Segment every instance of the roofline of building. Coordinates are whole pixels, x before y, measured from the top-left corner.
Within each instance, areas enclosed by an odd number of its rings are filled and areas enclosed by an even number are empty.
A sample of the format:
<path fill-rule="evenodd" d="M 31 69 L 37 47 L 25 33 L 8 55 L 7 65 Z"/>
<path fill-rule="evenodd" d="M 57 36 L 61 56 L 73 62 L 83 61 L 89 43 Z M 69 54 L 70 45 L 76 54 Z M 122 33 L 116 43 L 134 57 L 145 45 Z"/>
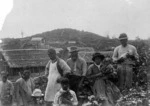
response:
<path fill-rule="evenodd" d="M 49 50 L 47 49 L 12 49 L 10 50 L 0 50 L 1 51 L 23 51 L 36 50 Z"/>

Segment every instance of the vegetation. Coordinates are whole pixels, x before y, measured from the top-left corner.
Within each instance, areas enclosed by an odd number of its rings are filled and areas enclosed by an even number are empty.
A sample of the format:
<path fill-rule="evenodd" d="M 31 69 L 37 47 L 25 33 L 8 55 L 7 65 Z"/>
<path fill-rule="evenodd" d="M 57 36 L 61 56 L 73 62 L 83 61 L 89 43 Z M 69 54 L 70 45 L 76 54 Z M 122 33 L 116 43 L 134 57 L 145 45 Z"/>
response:
<path fill-rule="evenodd" d="M 116 40 L 112 40 L 108 38 L 100 36 L 100 35 L 89 32 L 84 31 L 80 31 L 73 29 L 69 29 L 65 28 L 67 29 L 58 29 L 50 31 L 44 32 L 40 34 L 33 35 L 29 37 L 17 39 L 13 39 L 9 38 L 3 39 L 4 44 L 3 49 L 20 49 L 25 45 L 27 47 L 32 47 L 33 45 L 31 43 L 31 38 L 34 37 L 43 37 L 41 38 L 45 39 L 45 44 L 49 44 L 51 42 L 57 42 L 55 41 L 66 42 L 67 44 L 67 41 L 76 41 L 76 43 L 78 46 L 82 46 L 93 47 L 96 49 L 107 49 L 112 43 L 112 47 L 115 44 Z M 64 45 L 56 44 L 52 45 L 51 43 L 52 46 L 63 47 L 64 47 Z M 105 46 L 103 45 L 105 42 Z"/>
<path fill-rule="evenodd" d="M 59 47 L 63 48 L 68 45 L 67 41 L 76 41 L 76 45 L 79 46 L 93 47 L 94 49 L 99 50 L 112 50 L 112 48 L 117 46 L 118 44 L 119 46 L 119 42 L 117 38 L 103 37 L 97 34 L 91 33 L 92 32 L 81 31 L 73 29 L 66 28 L 64 29 L 58 29 L 41 33 L 33 35 L 28 37 L 15 39 L 13 38 L 9 38 L 3 39 L 4 44 L 3 45 L 3 49 L 23 49 L 32 48 L 36 48 L 35 45 L 32 44 L 31 39 L 33 37 L 42 37 L 45 41 L 45 45 L 51 45 L 49 46 Z M 141 40 L 141 39 L 137 37 L 137 39 L 135 40 L 130 41 L 130 43 L 131 43 L 137 47 L 142 48 L 138 45 L 145 45 L 145 44 L 150 46 L 150 39 L 146 40 Z M 64 44 L 50 44 L 50 42 L 57 42 L 55 41 L 64 42 Z"/>
<path fill-rule="evenodd" d="M 112 47 L 119 45 L 119 43 L 117 39 L 115 38 L 110 39 L 109 37 L 103 37 L 93 33 L 83 31 L 79 31 L 72 29 L 57 29 L 55 30 L 46 32 L 39 34 L 34 35 L 27 38 L 13 39 L 5 39 L 3 40 L 4 44 L 3 49 L 22 49 L 23 45 L 29 44 L 28 45 L 29 47 L 34 45 L 30 44 L 30 41 L 32 37 L 42 37 L 46 40 L 45 42 L 47 43 L 53 41 L 73 41 L 71 40 L 78 42 L 79 47 L 80 46 L 83 46 L 92 47 L 97 50 L 112 50 Z M 121 106 L 126 106 L 127 103 L 129 106 L 133 105 L 136 106 L 136 105 L 141 103 L 141 106 L 146 106 L 146 102 L 148 98 L 148 87 L 147 87 L 149 83 L 148 78 L 148 73 L 150 69 L 150 39 L 144 40 L 137 38 L 136 40 L 132 40 L 128 42 L 132 44 L 137 48 L 138 53 L 140 57 L 140 62 L 136 64 L 135 68 L 134 69 L 134 83 L 133 81 L 134 86 L 131 90 L 130 92 L 126 92 L 124 95 L 124 97 L 119 100 L 117 104 L 121 104 Z M 44 77 L 40 77 L 35 81 L 37 84 L 37 86 L 41 88 L 43 92 L 45 91 L 46 83 L 47 82 L 45 78 Z M 58 46 L 62 47 L 65 45 L 60 45 Z"/>

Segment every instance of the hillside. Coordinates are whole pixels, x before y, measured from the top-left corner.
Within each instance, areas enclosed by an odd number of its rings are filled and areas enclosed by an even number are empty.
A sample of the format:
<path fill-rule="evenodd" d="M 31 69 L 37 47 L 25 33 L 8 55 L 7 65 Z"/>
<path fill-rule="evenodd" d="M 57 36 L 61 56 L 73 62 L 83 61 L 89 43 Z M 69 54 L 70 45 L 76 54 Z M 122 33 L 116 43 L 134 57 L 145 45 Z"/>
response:
<path fill-rule="evenodd" d="M 30 37 L 42 37 L 47 41 L 45 42 L 54 41 L 74 41 L 81 42 L 85 44 L 87 45 L 85 46 L 91 46 L 99 40 L 103 40 L 106 39 L 106 38 L 96 34 L 89 32 L 76 30 L 74 29 L 67 28 L 63 29 L 58 29 L 46 32 L 39 34 L 37 34 Z"/>
<path fill-rule="evenodd" d="M 63 42 L 72 41 L 76 41 L 77 44 L 75 45 L 79 46 L 94 47 L 95 49 L 99 49 L 103 50 L 113 46 L 116 46 L 117 44 L 116 40 L 112 40 L 108 38 L 104 37 L 101 36 L 90 32 L 82 31 L 77 30 L 68 28 L 63 28 L 65 29 L 58 29 L 41 33 L 33 35 L 28 37 L 15 39 L 7 39 L 3 40 L 5 44 L 3 47 L 5 49 L 22 49 L 23 45 L 25 45 L 29 47 L 32 46 L 31 41 L 32 38 L 36 37 L 40 37 L 44 39 L 45 40 L 45 44 L 49 44 L 51 42 L 57 42 L 55 41 Z M 50 44 L 50 46 L 63 47 L 64 47 L 68 44 L 63 45 L 59 44 Z"/>

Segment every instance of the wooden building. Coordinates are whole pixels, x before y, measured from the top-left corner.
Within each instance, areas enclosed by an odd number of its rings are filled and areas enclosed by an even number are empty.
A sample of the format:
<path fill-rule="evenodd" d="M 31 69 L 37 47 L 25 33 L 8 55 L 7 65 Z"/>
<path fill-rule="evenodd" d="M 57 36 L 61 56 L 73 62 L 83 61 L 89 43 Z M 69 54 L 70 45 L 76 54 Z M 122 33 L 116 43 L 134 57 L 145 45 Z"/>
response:
<path fill-rule="evenodd" d="M 3 58 L 3 67 L 5 67 L 5 71 L 6 70 L 12 75 L 18 74 L 18 72 L 20 72 L 24 70 L 25 69 L 30 69 L 32 73 L 33 72 L 40 72 L 45 70 L 45 67 L 49 59 L 48 55 L 47 54 L 47 49 L 18 49 L 14 50 L 5 50 L 1 51 Z"/>

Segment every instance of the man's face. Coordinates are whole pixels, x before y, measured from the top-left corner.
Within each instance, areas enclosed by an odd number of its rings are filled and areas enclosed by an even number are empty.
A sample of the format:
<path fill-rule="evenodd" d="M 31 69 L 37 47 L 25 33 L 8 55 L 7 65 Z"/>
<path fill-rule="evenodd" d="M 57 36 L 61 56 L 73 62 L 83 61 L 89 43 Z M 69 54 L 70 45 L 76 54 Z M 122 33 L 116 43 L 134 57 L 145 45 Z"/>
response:
<path fill-rule="evenodd" d="M 64 91 L 68 90 L 69 86 L 69 84 L 61 84 L 63 90 L 66 90 Z"/>
<path fill-rule="evenodd" d="M 54 52 L 49 52 L 48 55 L 51 60 L 55 60 L 56 58 L 56 53 Z"/>
<path fill-rule="evenodd" d="M 71 59 L 74 61 L 76 61 L 78 57 L 78 52 L 72 52 L 71 55 Z"/>
<path fill-rule="evenodd" d="M 121 45 L 125 47 L 127 45 L 128 39 L 124 39 L 120 40 Z"/>
<path fill-rule="evenodd" d="M 98 57 L 96 57 L 94 61 L 97 65 L 101 65 L 100 64 L 102 60 Z"/>
<path fill-rule="evenodd" d="M 7 81 L 8 76 L 6 75 L 2 75 L 2 81 L 5 82 Z"/>
<path fill-rule="evenodd" d="M 30 78 L 30 73 L 28 72 L 24 72 L 23 74 L 23 78 L 26 80 Z"/>

